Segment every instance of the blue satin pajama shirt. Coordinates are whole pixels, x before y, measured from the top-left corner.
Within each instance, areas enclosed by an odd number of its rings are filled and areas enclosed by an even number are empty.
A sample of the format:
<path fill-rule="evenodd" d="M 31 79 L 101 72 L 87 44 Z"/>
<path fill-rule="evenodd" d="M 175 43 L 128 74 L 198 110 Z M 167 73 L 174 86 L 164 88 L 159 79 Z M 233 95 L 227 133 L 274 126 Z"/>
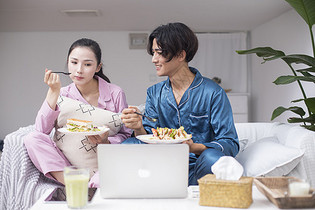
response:
<path fill-rule="evenodd" d="M 176 128 L 183 126 L 187 133 L 192 134 L 192 138 L 193 142 L 203 144 L 208 148 L 200 156 L 190 152 L 189 179 L 189 185 L 196 185 L 199 178 L 211 172 L 211 166 L 222 156 L 236 156 L 239 150 L 239 142 L 234 124 L 231 106 L 227 96 L 224 90 L 212 80 L 201 75 L 197 69 L 190 67 L 190 69 L 195 75 L 194 80 L 182 97 L 178 106 L 174 97 L 169 79 L 154 85 L 148 88 L 145 110 L 145 115 L 158 119 L 158 122 L 151 122 L 143 117 L 143 125 L 147 133 L 152 133 L 151 128 L 161 127 Z M 124 143 L 140 143 L 135 139 L 127 139 Z"/>

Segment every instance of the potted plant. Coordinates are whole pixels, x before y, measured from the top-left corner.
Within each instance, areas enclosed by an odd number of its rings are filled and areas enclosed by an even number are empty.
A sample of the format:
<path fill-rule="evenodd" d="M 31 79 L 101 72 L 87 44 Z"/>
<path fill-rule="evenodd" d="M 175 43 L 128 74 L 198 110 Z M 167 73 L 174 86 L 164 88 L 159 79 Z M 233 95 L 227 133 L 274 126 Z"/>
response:
<path fill-rule="evenodd" d="M 283 85 L 292 83 L 296 81 L 302 93 L 303 97 L 304 98 L 293 100 L 292 103 L 304 102 L 307 110 L 305 112 L 303 108 L 296 106 L 292 106 L 287 108 L 280 106 L 275 109 L 272 114 L 271 121 L 286 111 L 290 111 L 298 115 L 298 117 L 291 117 L 286 120 L 290 123 L 302 123 L 302 126 L 310 130 L 315 131 L 315 97 L 307 97 L 302 84 L 301 81 L 310 82 L 315 85 L 315 51 L 314 36 L 312 31 L 312 27 L 315 23 L 315 0 L 286 0 L 304 20 L 309 27 L 310 36 L 312 41 L 313 57 L 308 55 L 299 54 L 295 54 L 287 55 L 283 52 L 279 50 L 276 50 L 270 47 L 259 47 L 248 50 L 243 50 L 235 51 L 239 54 L 250 54 L 255 53 L 258 57 L 262 57 L 264 62 L 273 60 L 278 59 L 282 59 L 289 67 L 291 71 L 292 75 L 286 75 L 278 77 L 273 83 L 277 85 Z M 303 64 L 308 67 L 301 69 L 297 69 L 293 68 L 292 64 Z"/>

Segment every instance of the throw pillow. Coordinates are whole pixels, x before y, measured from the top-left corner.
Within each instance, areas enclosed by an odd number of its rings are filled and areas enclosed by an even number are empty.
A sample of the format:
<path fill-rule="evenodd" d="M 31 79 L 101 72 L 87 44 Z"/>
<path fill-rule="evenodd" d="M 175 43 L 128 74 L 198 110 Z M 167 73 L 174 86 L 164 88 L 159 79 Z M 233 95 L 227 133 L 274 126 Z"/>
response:
<path fill-rule="evenodd" d="M 243 152 L 240 152 L 236 158 L 241 164 L 244 168 L 244 176 L 254 176 L 252 177 L 261 176 L 279 176 L 286 175 L 292 171 L 300 161 L 304 154 L 304 152 L 299 149 L 291 147 L 288 147 L 279 143 L 276 137 L 267 137 L 259 140 L 251 144 L 245 148 Z"/>
<path fill-rule="evenodd" d="M 239 142 L 240 147 L 239 152 L 239 153 L 244 151 L 247 146 L 248 142 L 248 139 L 240 139 Z"/>
<path fill-rule="evenodd" d="M 89 168 L 91 176 L 98 170 L 97 157 L 97 144 L 90 143 L 85 135 L 75 134 L 65 134 L 58 131 L 58 129 L 66 126 L 67 119 L 72 118 L 77 118 L 77 119 L 93 121 L 93 125 L 98 126 L 106 126 L 110 128 L 109 135 L 111 136 L 117 134 L 122 127 L 122 123 L 119 114 L 90 105 L 64 96 L 59 96 L 58 104 L 60 111 L 55 127 L 56 133 L 55 131 L 54 140 L 56 144 L 70 162 L 74 166 L 85 168 Z"/>

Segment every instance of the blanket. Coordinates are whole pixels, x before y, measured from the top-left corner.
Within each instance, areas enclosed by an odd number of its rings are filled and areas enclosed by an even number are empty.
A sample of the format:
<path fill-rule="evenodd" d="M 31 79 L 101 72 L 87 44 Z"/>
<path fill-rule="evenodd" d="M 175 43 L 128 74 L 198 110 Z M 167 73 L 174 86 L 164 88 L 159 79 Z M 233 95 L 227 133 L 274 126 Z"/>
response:
<path fill-rule="evenodd" d="M 61 185 L 56 182 L 46 177 L 34 166 L 29 157 L 23 143 L 23 136 L 34 130 L 34 125 L 29 125 L 31 126 L 24 127 L 14 132 L 7 135 L 4 140 L 4 145 L 0 163 L 0 209 L 14 210 L 19 209 L 21 210 L 30 208 L 40 197 L 47 189 L 56 187 Z"/>

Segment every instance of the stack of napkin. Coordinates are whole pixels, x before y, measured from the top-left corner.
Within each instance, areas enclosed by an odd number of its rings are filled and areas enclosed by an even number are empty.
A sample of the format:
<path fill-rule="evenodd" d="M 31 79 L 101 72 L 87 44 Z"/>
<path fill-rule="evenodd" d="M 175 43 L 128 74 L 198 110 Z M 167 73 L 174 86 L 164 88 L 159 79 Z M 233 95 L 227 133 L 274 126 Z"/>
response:
<path fill-rule="evenodd" d="M 222 156 L 219 160 L 212 165 L 211 169 L 213 173 L 216 177 L 216 179 L 233 180 L 239 180 L 243 174 L 244 170 L 242 165 L 234 158 L 229 156 Z"/>

